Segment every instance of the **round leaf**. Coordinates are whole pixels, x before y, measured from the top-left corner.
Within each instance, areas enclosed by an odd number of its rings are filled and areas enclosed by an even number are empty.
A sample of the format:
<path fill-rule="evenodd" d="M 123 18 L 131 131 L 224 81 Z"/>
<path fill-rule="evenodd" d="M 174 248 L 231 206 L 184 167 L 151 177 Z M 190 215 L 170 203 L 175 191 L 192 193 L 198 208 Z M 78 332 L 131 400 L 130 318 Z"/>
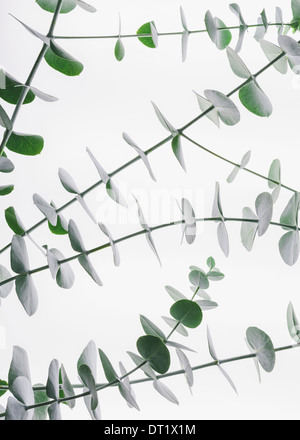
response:
<path fill-rule="evenodd" d="M 203 316 L 201 309 L 198 304 L 192 301 L 188 300 L 180 300 L 173 305 L 170 310 L 170 313 L 172 317 L 185 326 L 189 328 L 195 328 L 199 326 L 202 322 Z"/>
<path fill-rule="evenodd" d="M 246 337 L 247 335 L 247 340 L 250 345 L 256 353 L 258 359 L 263 369 L 267 372 L 272 372 L 275 366 L 276 357 L 274 347 L 272 342 L 269 336 L 261 330 L 255 327 L 251 327 L 247 329 Z"/>
<path fill-rule="evenodd" d="M 137 344 L 137 348 L 140 354 L 150 365 L 154 370 L 161 374 L 165 374 L 169 370 L 170 364 L 170 355 L 169 351 L 165 345 L 160 338 L 151 335 L 147 335 L 142 337 L 138 339 Z"/>

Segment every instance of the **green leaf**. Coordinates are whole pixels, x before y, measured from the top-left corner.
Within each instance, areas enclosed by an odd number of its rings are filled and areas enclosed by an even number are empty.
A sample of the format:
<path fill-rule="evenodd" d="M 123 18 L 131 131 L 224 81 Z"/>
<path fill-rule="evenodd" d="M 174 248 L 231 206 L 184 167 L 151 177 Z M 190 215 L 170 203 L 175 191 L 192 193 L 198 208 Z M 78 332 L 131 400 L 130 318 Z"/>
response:
<path fill-rule="evenodd" d="M 257 198 L 255 203 L 256 211 L 258 218 L 258 236 L 261 236 L 266 232 L 270 225 L 272 219 L 273 213 L 273 201 L 272 197 L 269 193 L 265 192 L 265 193 L 260 194 Z"/>
<path fill-rule="evenodd" d="M 172 140 L 172 149 L 174 154 L 184 171 L 186 172 L 186 167 L 183 154 L 181 141 L 181 137 L 180 135 L 176 135 Z"/>
<path fill-rule="evenodd" d="M 255 327 L 249 327 L 246 334 L 248 343 L 252 347 L 256 354 L 260 364 L 265 371 L 269 373 L 272 372 L 275 366 L 276 357 L 274 347 L 272 342 L 269 336 L 261 330 Z"/>
<path fill-rule="evenodd" d="M 18 215 L 13 207 L 10 207 L 5 210 L 5 218 L 8 225 L 16 235 L 20 235 L 20 236 L 25 234 L 25 228 L 20 219 Z"/>
<path fill-rule="evenodd" d="M 195 92 L 198 102 L 200 108 L 203 113 L 207 111 L 207 110 L 211 108 L 211 110 L 207 112 L 205 116 L 209 119 L 219 128 L 220 128 L 220 124 L 219 117 L 217 110 L 214 108 L 212 103 L 200 95 Z"/>
<path fill-rule="evenodd" d="M 89 390 L 91 397 L 90 403 L 90 407 L 91 411 L 95 411 L 97 409 L 98 405 L 98 399 L 96 386 L 95 379 L 93 375 L 89 366 L 85 364 L 79 366 L 78 371 L 80 377 L 84 384 Z"/>
<path fill-rule="evenodd" d="M 269 24 L 267 18 L 265 9 L 263 9 L 263 11 L 261 13 L 261 17 L 263 25 L 264 25 L 265 31 L 269 30 L 268 29 Z"/>
<path fill-rule="evenodd" d="M 290 302 L 288 307 L 287 314 L 287 319 L 288 329 L 291 336 L 296 342 L 296 343 L 300 343 L 300 329 L 299 322 L 295 313 L 294 308 L 291 302 Z"/>
<path fill-rule="evenodd" d="M 18 346 L 14 346 L 13 349 L 13 353 L 8 375 L 8 383 L 10 388 L 15 380 L 19 377 L 22 376 L 27 378 L 30 383 L 31 379 L 29 365 L 27 352 L 22 348 Z"/>
<path fill-rule="evenodd" d="M 52 399 L 57 400 L 59 397 L 59 365 L 58 361 L 56 359 L 52 360 L 49 367 L 47 384 L 46 387 L 46 392 L 48 397 Z"/>
<path fill-rule="evenodd" d="M 33 420 L 47 420 L 47 413 L 49 406 L 45 405 L 46 406 L 41 406 L 34 409 L 34 413 Z M 44 390 L 34 390 L 34 404 L 38 404 L 46 402 L 50 400 Z M 42 387 L 45 385 L 41 384 L 35 384 L 34 387 Z"/>
<path fill-rule="evenodd" d="M 212 281 L 219 281 L 224 279 L 225 275 L 217 270 L 213 269 L 207 273 L 207 278 Z"/>
<path fill-rule="evenodd" d="M 67 191 L 72 194 L 80 194 L 80 191 L 77 186 L 74 180 L 70 174 L 65 170 L 61 168 L 59 168 L 59 178 L 61 182 L 61 183 L 65 189 Z"/>
<path fill-rule="evenodd" d="M 100 286 L 103 286 L 103 284 L 96 271 L 87 255 L 80 255 L 78 259 L 78 261 L 83 268 L 88 274 L 95 282 L 97 284 Z"/>
<path fill-rule="evenodd" d="M 298 261 L 300 249 L 299 231 L 298 230 L 296 231 L 292 231 L 288 232 L 282 237 L 281 238 L 279 242 L 279 250 L 282 258 L 287 265 L 292 266 Z"/>
<path fill-rule="evenodd" d="M 166 338 L 166 337 L 162 331 L 153 323 L 147 318 L 145 316 L 141 315 L 140 318 L 141 324 L 144 330 L 147 335 L 152 335 L 158 337 L 164 341 Z"/>
<path fill-rule="evenodd" d="M 13 132 L 10 137 L 6 145 L 9 150 L 19 154 L 30 156 L 34 156 L 40 154 L 44 147 L 44 141 L 42 137 L 37 135 L 33 135 Z"/>
<path fill-rule="evenodd" d="M 70 55 L 59 46 L 51 40 L 50 45 L 45 55 L 45 59 L 49 66 L 58 71 L 68 76 L 76 76 L 80 75 L 84 68 L 81 62 L 78 61 Z"/>
<path fill-rule="evenodd" d="M 293 18 L 295 19 L 299 19 L 300 17 L 300 1 L 298 0 L 292 0 L 292 6 Z"/>
<path fill-rule="evenodd" d="M 0 196 L 4 196 L 10 194 L 14 189 L 14 185 L 3 185 L 5 186 L 0 186 Z"/>
<path fill-rule="evenodd" d="M 8 383 L 6 381 L 0 380 L 0 386 L 7 386 L 8 388 Z M 8 390 L 0 390 L 0 397 L 2 397 L 7 391 Z"/>
<path fill-rule="evenodd" d="M 53 13 L 55 12 L 58 1 L 59 0 L 36 0 L 36 3 L 43 9 L 49 12 Z M 77 1 L 75 0 L 63 0 L 63 3 L 60 12 L 62 14 L 68 13 L 72 11 L 77 5 Z"/>
<path fill-rule="evenodd" d="M 258 116 L 263 117 L 268 117 L 272 114 L 273 108 L 272 110 L 272 105 L 269 99 L 258 85 L 256 81 L 252 80 L 239 91 L 239 97 L 242 104 L 251 112 Z"/>
<path fill-rule="evenodd" d="M 207 265 L 211 271 L 214 268 L 216 264 L 215 261 L 213 257 L 209 257 L 207 260 Z"/>
<path fill-rule="evenodd" d="M 154 21 L 146 23 L 139 28 L 137 32 L 137 35 L 149 34 L 149 37 L 139 37 L 139 40 L 146 46 L 150 48 L 156 48 L 155 42 L 153 40 L 152 35 L 151 22 L 153 27 L 156 28 L 155 25 Z"/>
<path fill-rule="evenodd" d="M 67 235 L 68 233 L 67 227 L 67 223 L 65 219 L 62 216 L 58 215 L 57 219 L 57 223 L 54 227 L 50 222 L 48 222 L 48 226 L 51 232 L 56 235 Z"/>
<path fill-rule="evenodd" d="M 282 49 L 276 45 L 267 41 L 261 39 L 260 44 L 262 49 L 268 60 L 271 62 L 277 58 L 277 57 L 283 53 Z M 284 56 L 272 65 L 278 71 L 283 74 L 286 74 L 288 70 L 288 65 L 287 58 L 288 57 Z"/>
<path fill-rule="evenodd" d="M 204 20 L 207 32 L 209 36 L 213 43 L 217 42 L 216 41 L 217 33 L 217 26 L 215 21 L 210 11 L 207 11 L 205 15 L 205 19 Z"/>
<path fill-rule="evenodd" d="M 227 47 L 226 51 L 227 55 L 232 71 L 239 77 L 243 79 L 247 79 L 251 77 L 251 73 L 250 71 L 237 53 L 236 51 L 229 47 Z"/>
<path fill-rule="evenodd" d="M 29 271 L 29 263 L 28 254 L 26 246 L 25 241 L 22 237 L 15 235 L 12 240 L 11 247 L 10 259 L 11 261 L 11 267 L 14 272 L 18 274 L 21 274 Z"/>
<path fill-rule="evenodd" d="M 274 183 L 269 181 L 268 184 L 269 188 L 272 189 L 276 188 L 277 186 L 281 184 L 281 165 L 279 160 L 277 159 L 275 159 L 272 163 L 269 171 L 268 178 L 276 182 L 278 182 L 278 184 Z"/>
<path fill-rule="evenodd" d="M 224 50 L 230 43 L 232 39 L 232 35 L 230 31 L 228 29 L 224 29 L 222 30 L 217 30 L 216 35 L 216 42 L 215 40 L 216 45 L 219 50 Z M 214 20 L 217 27 L 218 28 L 226 28 L 226 27 L 225 23 L 221 20 L 218 18 L 216 16 Z"/>
<path fill-rule="evenodd" d="M 67 398 L 75 396 L 75 392 L 73 387 L 68 377 L 64 367 L 62 363 L 59 372 L 59 382 L 60 386 L 59 395 L 60 398 Z M 73 400 L 69 400 L 64 403 L 72 409 L 76 406 L 75 405 L 76 400 L 74 398 Z"/>
<path fill-rule="evenodd" d="M 147 362 L 146 364 L 140 367 L 140 369 L 144 372 L 146 376 L 153 379 L 154 380 L 156 380 L 156 376 L 153 370 Z M 138 367 L 144 363 L 144 359 L 134 353 L 128 351 L 127 353 L 135 364 Z"/>
<path fill-rule="evenodd" d="M 280 218 L 280 223 L 284 224 L 289 226 L 296 227 L 298 223 L 298 213 L 300 200 L 299 193 L 295 193 L 291 198 L 289 201 Z M 282 229 L 291 230 L 288 228 L 284 228 Z"/>
<path fill-rule="evenodd" d="M 189 328 L 195 328 L 199 326 L 202 322 L 203 316 L 201 309 L 198 304 L 192 301 L 188 300 L 180 300 L 173 305 L 170 310 L 170 313 L 172 317 L 185 326 Z"/>
<path fill-rule="evenodd" d="M 154 380 L 156 381 L 153 381 L 153 386 L 156 391 L 166 399 L 172 403 L 179 405 L 178 399 L 176 397 L 170 389 L 162 382 L 158 380 Z"/>
<path fill-rule="evenodd" d="M 57 216 L 56 211 L 52 205 L 51 205 L 43 199 L 40 195 L 34 193 L 33 197 L 33 201 L 35 205 L 42 213 L 47 219 L 51 224 L 55 226 L 57 223 Z"/>
<path fill-rule="evenodd" d="M 170 355 L 169 351 L 165 345 L 160 338 L 150 335 L 140 337 L 137 342 L 137 348 L 140 354 L 150 365 L 155 371 L 161 374 L 165 374 L 169 370 L 170 364 Z"/>
<path fill-rule="evenodd" d="M 114 382 L 117 378 L 118 380 L 118 376 L 111 363 L 105 353 L 100 349 L 98 349 L 99 356 L 101 361 L 106 378 L 108 381 L 109 382 Z"/>
<path fill-rule="evenodd" d="M 1 69 L 0 68 L 0 72 L 1 84 L 2 82 L 6 85 L 4 88 L 0 87 L 0 98 L 11 104 L 16 105 L 18 102 L 23 90 L 22 84 L 10 75 Z M 29 89 L 23 104 L 28 104 L 32 102 L 35 98 L 35 94 Z"/>
<path fill-rule="evenodd" d="M 205 90 L 204 94 L 208 100 L 212 103 L 218 112 L 220 118 L 224 124 L 231 126 L 236 125 L 240 120 L 240 113 L 236 106 L 231 99 L 230 99 L 225 95 L 220 92 L 213 90 Z"/>
<path fill-rule="evenodd" d="M 209 286 L 209 281 L 206 274 L 199 270 L 192 270 L 189 275 L 189 279 L 192 284 L 196 287 L 202 289 L 207 289 Z"/>
<path fill-rule="evenodd" d="M 245 222 L 247 221 L 242 222 L 241 231 L 241 240 L 243 245 L 249 252 L 252 250 L 257 231 L 258 227 L 258 223 L 257 221 L 258 219 L 254 212 L 249 208 L 247 207 L 243 209 L 243 219 L 252 220 L 256 220 L 256 222 Z"/>
<path fill-rule="evenodd" d="M 64 289 L 70 289 L 73 285 L 75 280 L 75 276 L 73 271 L 68 263 L 63 263 L 65 264 L 60 264 L 56 276 L 56 281 L 59 287 L 60 287 Z M 49 251 L 56 257 L 58 261 L 61 261 L 65 259 L 64 255 L 58 250 L 54 248 L 53 248 Z"/>
<path fill-rule="evenodd" d="M 26 274 L 28 275 L 19 275 L 16 279 L 16 291 L 17 295 L 27 314 L 30 316 L 34 315 L 36 313 L 38 306 L 38 297 L 36 289 L 32 279 L 32 275 Z"/>
<path fill-rule="evenodd" d="M 116 43 L 114 53 L 115 53 L 115 57 L 117 60 L 118 61 L 122 61 L 124 59 L 125 55 L 125 49 L 122 41 L 121 38 L 119 38 Z"/>

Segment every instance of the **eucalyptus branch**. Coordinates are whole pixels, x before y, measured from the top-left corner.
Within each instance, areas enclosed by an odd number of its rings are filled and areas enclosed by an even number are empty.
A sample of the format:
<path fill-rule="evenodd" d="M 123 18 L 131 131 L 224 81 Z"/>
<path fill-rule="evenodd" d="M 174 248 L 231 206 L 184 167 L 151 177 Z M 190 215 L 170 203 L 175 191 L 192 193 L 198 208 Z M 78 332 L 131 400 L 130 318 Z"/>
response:
<path fill-rule="evenodd" d="M 153 38 L 151 33 L 140 34 L 133 34 L 101 35 L 79 36 L 67 36 L 55 35 L 51 38 L 58 40 L 83 40 L 104 39 L 115 39 L 122 38 L 120 39 L 133 38 Z M 159 37 L 172 36 L 182 36 L 183 32 L 181 31 L 177 31 L 173 32 L 159 32 L 157 33 Z M 228 30 L 239 30 L 241 26 L 231 26 L 227 27 L 217 27 L 217 31 Z M 191 34 L 208 33 L 207 29 L 201 29 L 197 30 L 189 30 L 188 33 Z M 268 26 L 274 27 L 275 26 L 289 26 L 291 23 L 282 24 L 284 23 L 268 23 Z M 247 25 L 247 28 L 255 28 L 264 27 L 264 24 L 255 24 Z"/>
<path fill-rule="evenodd" d="M 99 252 L 112 246 L 110 242 L 108 242 L 100 246 L 85 251 L 69 257 L 62 260 L 58 260 L 59 266 L 69 263 L 78 259 L 83 256 L 88 256 Z M 227 222 L 250 223 L 258 225 L 259 223 L 259 219 L 234 218 L 216 217 L 212 217 L 208 218 L 198 218 L 194 220 L 198 223 L 201 222 Z M 50 268 L 48 264 L 35 269 L 29 270 L 12 277 L 0 282 L 0 287 L 15 281 L 18 277 L 28 275 L 33 275 L 47 270 Z M 136 232 L 114 240 L 114 243 L 117 244 L 127 241 L 142 235 L 146 235 L 149 231 L 143 229 Z M 185 223 L 184 219 L 171 222 L 150 227 L 151 232 L 160 230 L 175 226 L 181 225 Z M 299 227 L 277 222 L 270 221 L 269 225 L 282 228 L 292 231 L 297 231 Z"/>
<path fill-rule="evenodd" d="M 48 49 L 48 44 L 44 43 L 42 48 L 37 58 L 23 87 L 19 98 L 11 118 L 11 124 L 12 128 L 5 131 L 2 141 L 0 145 L 0 156 L 2 155 L 3 151 L 13 132 L 13 128 L 17 118 L 26 98 L 29 89 L 44 57 Z M 53 34 L 57 20 L 64 0 L 58 0 L 57 4 L 47 37 L 53 38 Z"/>
<path fill-rule="evenodd" d="M 228 98 L 235 94 L 252 81 L 257 78 L 281 59 L 285 56 L 285 52 L 283 52 L 257 72 L 226 95 Z M 176 131 L 182 136 L 187 129 L 214 110 L 216 106 L 212 105 L 199 115 L 181 128 Z M 113 177 L 137 162 L 141 160 L 141 156 L 138 155 L 109 174 L 109 177 Z M 146 156 L 157 150 L 164 145 L 173 139 L 173 135 L 171 134 L 144 152 Z M 101 179 L 79 194 L 82 198 L 105 182 Z M 56 210 L 58 214 L 76 202 L 78 198 L 74 197 Z M 30 233 L 48 221 L 44 218 L 28 229 L 25 233 Z M 201 148 L 204 149 L 220 159 L 221 159 L 236 166 L 237 164 L 203 147 Z M 251 171 L 252 174 L 274 183 L 278 183 L 258 173 Z M 11 247 L 11 243 L 9 243 L 0 250 L 0 254 Z M 296 193 L 297 191 L 285 185 L 281 185 L 286 189 Z M 196 142 L 191 140 L 191 138 L 186 138 L 196 145 L 199 146 Z"/>

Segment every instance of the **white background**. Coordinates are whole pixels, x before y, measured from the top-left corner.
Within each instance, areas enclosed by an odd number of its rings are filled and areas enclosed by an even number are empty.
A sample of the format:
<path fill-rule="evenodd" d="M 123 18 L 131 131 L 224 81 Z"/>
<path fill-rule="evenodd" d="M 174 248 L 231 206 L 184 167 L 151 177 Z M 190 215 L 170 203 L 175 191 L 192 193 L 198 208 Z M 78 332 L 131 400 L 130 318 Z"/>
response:
<path fill-rule="evenodd" d="M 102 288 L 97 287 L 76 261 L 72 266 L 76 274 L 76 283 L 70 291 L 62 291 L 45 271 L 34 277 L 39 294 L 39 308 L 35 316 L 28 318 L 14 292 L 1 304 L 0 317 L 2 340 L 0 377 L 6 380 L 13 346 L 18 345 L 26 349 L 29 356 L 33 383 L 46 382 L 49 364 L 54 357 L 63 363 L 72 382 L 77 383 L 76 362 L 87 343 L 92 339 L 107 354 L 116 367 L 120 360 L 129 368 L 134 366 L 125 351 L 135 351 L 135 341 L 143 334 L 138 315 L 144 314 L 168 333 L 160 316 L 167 315 L 172 302 L 163 287 L 170 284 L 189 296 L 188 269 L 190 265 L 204 266 L 208 256 L 213 255 L 226 277 L 224 281 L 212 284 L 209 292 L 220 308 L 207 313 L 201 328 L 191 331 L 188 341 L 179 335 L 175 338 L 198 352 L 189 356 L 192 366 L 210 362 L 206 341 L 206 324 L 210 328 L 220 359 L 247 354 L 244 338 L 248 326 L 257 326 L 270 335 L 276 347 L 293 343 L 287 330 L 286 310 L 290 300 L 300 315 L 299 281 L 299 263 L 292 268 L 286 266 L 279 255 L 278 242 L 283 232 L 275 226 L 256 242 L 251 254 L 240 244 L 240 224 L 227 224 L 230 237 L 230 257 L 226 259 L 217 245 L 216 224 L 199 225 L 199 233 L 193 246 L 180 245 L 181 228 L 169 228 L 153 234 L 163 265 L 161 269 L 143 236 L 120 244 L 121 267 L 114 268 L 110 249 L 93 256 L 92 260 L 104 284 Z M 1 177 L 3 183 L 15 183 L 15 193 L 1 199 L 1 248 L 8 243 L 13 235 L 5 223 L 3 210 L 13 205 L 28 228 L 42 218 L 31 200 L 35 192 L 59 206 L 70 199 L 58 180 L 57 170 L 61 166 L 70 172 L 82 190 L 98 180 L 98 176 L 85 151 L 88 146 L 109 173 L 134 157 L 134 151 L 121 139 L 124 130 L 145 150 L 168 136 L 154 114 L 150 101 L 154 101 L 174 126 L 181 127 L 200 113 L 193 90 L 201 94 L 208 88 L 228 93 L 242 81 L 232 73 L 225 53 L 217 50 L 206 34 L 191 35 L 186 64 L 181 62 L 180 36 L 161 37 L 158 50 L 148 49 L 135 38 L 124 40 L 126 56 L 121 64 L 114 59 L 114 40 L 76 41 L 59 41 L 60 45 L 84 63 L 85 69 L 79 78 L 68 78 L 53 70 L 43 61 L 34 81 L 35 86 L 59 98 L 59 102 L 48 104 L 37 100 L 23 108 L 15 126 L 16 131 L 40 134 L 45 138 L 45 149 L 39 157 L 28 158 L 10 154 L 16 168 L 12 175 Z M 178 407 L 163 399 L 149 383 L 134 387 L 141 411 L 130 410 L 114 388 L 99 395 L 104 419 L 147 419 L 151 420 L 180 419 L 299 419 L 299 380 L 300 350 L 278 353 L 276 368 L 271 375 L 263 374 L 263 385 L 259 385 L 252 360 L 225 365 L 240 393 L 238 398 L 216 368 L 195 373 L 195 384 L 191 395 L 183 377 L 177 377 L 164 381 L 181 401 Z M 184 141 L 184 151 L 188 173 L 183 172 L 173 155 L 170 145 L 165 145 L 149 157 L 158 182 L 152 182 L 141 161 L 114 178 L 128 199 L 129 211 L 119 208 L 107 198 L 103 186 L 85 198 L 92 210 L 117 238 L 140 229 L 131 192 L 138 196 L 150 225 L 181 218 L 174 199 L 185 195 L 192 201 L 198 216 L 210 216 L 215 182 L 220 181 L 224 216 L 240 217 L 244 206 L 253 207 L 257 194 L 268 190 L 267 182 L 243 172 L 231 186 L 225 180 L 233 168 Z M 241 112 L 241 122 L 235 128 L 223 126 L 219 130 L 207 119 L 203 119 L 188 130 L 188 135 L 219 154 L 238 162 L 247 150 L 252 150 L 251 168 L 266 175 L 273 159 L 280 158 L 283 171 L 283 183 L 298 188 L 299 136 L 298 102 L 300 94 L 300 82 L 291 71 L 284 77 L 271 68 L 259 78 L 259 83 L 272 101 L 274 112 L 269 119 L 259 118 L 250 113 L 233 97 Z M 228 1 L 156 0 L 150 2 L 133 0 L 106 2 L 92 1 L 99 11 L 92 15 L 78 8 L 70 14 L 59 17 L 55 35 L 109 35 L 118 33 L 118 13 L 122 18 L 122 33 L 134 33 L 145 21 L 154 20 L 159 32 L 181 31 L 179 7 L 183 5 L 190 29 L 202 29 L 207 8 L 229 25 L 237 25 L 237 20 L 230 10 Z M 38 7 L 33 0 L 2 0 L 0 17 L 1 63 L 5 70 L 24 82 L 41 48 L 40 42 L 22 28 L 8 13 L 12 14 L 41 32 L 47 33 L 52 16 Z M 79 226 L 88 249 L 107 242 L 79 205 L 74 205 L 63 213 L 67 219 L 73 218 Z M 275 5 L 282 7 L 287 23 L 292 17 L 289 2 L 268 1 L 265 5 L 258 0 L 240 3 L 247 24 L 254 24 L 264 5 L 270 22 L 274 20 Z M 241 56 L 253 73 L 268 62 L 259 45 L 253 38 L 254 30 L 248 30 Z M 67 256 L 74 255 L 67 237 L 55 237 L 43 226 L 31 235 L 40 243 L 59 248 Z M 64 419 L 89 419 L 83 402 L 78 401 L 75 410 L 62 407 Z M 277 221 L 292 194 L 283 189 L 273 218 Z M 32 269 L 45 264 L 42 255 L 28 242 Z M 266 40 L 276 43 L 277 30 L 270 28 Z M 181 368 L 173 352 L 171 371 Z M 1 255 L 1 263 L 9 267 L 9 253 Z M 233 31 L 233 49 L 237 40 L 237 31 Z M 99 364 L 99 382 L 105 380 Z M 3 103 L 10 115 L 14 107 Z M 134 379 L 143 376 L 136 372 Z"/>

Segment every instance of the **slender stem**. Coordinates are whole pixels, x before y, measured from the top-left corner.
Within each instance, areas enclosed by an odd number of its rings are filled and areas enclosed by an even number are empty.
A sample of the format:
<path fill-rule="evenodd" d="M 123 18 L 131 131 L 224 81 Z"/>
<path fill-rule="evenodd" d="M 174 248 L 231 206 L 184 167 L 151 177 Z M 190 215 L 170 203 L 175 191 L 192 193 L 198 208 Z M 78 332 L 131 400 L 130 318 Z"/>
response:
<path fill-rule="evenodd" d="M 101 251 L 107 248 L 111 247 L 111 243 L 109 242 L 97 247 L 72 256 L 59 261 L 59 266 L 70 262 L 76 260 L 82 256 L 87 255 L 93 254 Z M 217 222 L 222 221 L 229 222 L 250 223 L 254 223 L 258 224 L 259 220 L 257 219 L 231 218 L 198 218 L 195 222 Z M 38 268 L 19 274 L 0 282 L 0 287 L 6 284 L 10 283 L 14 281 L 21 275 L 31 275 L 42 272 L 49 269 L 49 265 L 45 265 Z M 115 240 L 114 243 L 117 244 L 148 233 L 148 230 L 143 229 L 141 230 L 126 236 L 120 238 Z M 162 224 L 152 227 L 151 226 L 151 231 L 155 231 L 178 225 L 185 223 L 184 220 L 179 220 L 173 222 Z M 297 230 L 297 227 L 277 222 L 271 222 L 270 225 L 282 228 L 293 230 Z"/>
<path fill-rule="evenodd" d="M 13 113 L 11 118 L 12 126 L 13 127 L 26 98 L 29 88 L 48 49 L 48 44 L 44 44 L 35 62 L 25 83 Z M 63 0 L 59 0 L 57 4 L 56 9 L 53 16 L 48 35 L 50 37 L 52 37 L 59 14 L 62 6 Z M 0 156 L 1 156 L 8 141 L 9 141 L 10 137 L 13 132 L 13 129 L 9 130 L 5 130 L 2 141 L 0 145 Z"/>
<path fill-rule="evenodd" d="M 127 34 L 105 35 L 83 36 L 52 36 L 53 39 L 74 40 L 82 40 L 103 39 L 116 39 L 120 38 L 124 39 L 129 38 L 152 38 L 152 34 L 146 33 L 144 34 Z M 170 36 L 181 36 L 184 31 L 178 31 L 174 32 L 157 33 L 159 37 Z M 241 26 L 230 26 L 228 27 L 219 27 L 218 30 L 239 30 Z M 191 34 L 207 33 L 207 29 L 202 29 L 198 30 L 187 31 Z M 249 28 L 254 28 L 263 27 L 263 24 L 252 24 L 246 26 Z M 269 23 L 269 26 L 276 26 L 287 25 L 281 23 Z"/>
<path fill-rule="evenodd" d="M 247 84 L 255 78 L 259 76 L 269 68 L 272 66 L 286 54 L 284 52 L 261 69 L 255 74 L 233 90 L 227 94 L 227 98 L 231 96 L 237 92 Z M 181 134 L 191 126 L 197 122 L 215 108 L 213 105 L 212 106 L 177 131 Z M 137 156 L 114 171 L 110 173 L 110 178 L 117 174 L 126 169 L 141 159 L 141 157 Z M 172 135 L 170 135 L 149 149 L 145 151 L 146 156 L 150 154 L 171 140 L 172 140 Z M 101 185 L 104 181 L 100 180 L 79 194 L 83 197 Z M 58 214 L 59 213 L 77 201 L 75 197 L 56 210 Z M 48 220 L 44 218 L 25 232 L 29 233 L 32 232 Z M 11 243 L 10 243 L 0 250 L 0 254 L 11 247 Z M 294 192 L 298 192 L 290 188 L 282 185 L 284 187 Z M 262 177 L 257 173 L 251 173 L 256 175 Z M 273 180 L 263 177 L 271 182 Z M 227 159 L 225 160 L 230 163 Z M 218 156 L 215 154 L 216 158 Z"/>
<path fill-rule="evenodd" d="M 191 138 L 184 134 L 182 134 L 182 138 L 183 137 L 191 143 L 217 158 L 230 164 L 236 167 L 242 168 L 241 167 L 241 165 L 230 160 L 218 154 L 213 151 L 208 149 L 202 145 Z M 292 188 L 263 175 L 245 167 L 241 169 L 243 170 L 267 181 L 274 184 L 279 185 L 283 188 L 284 188 L 292 192 L 297 193 L 298 191 Z"/>

